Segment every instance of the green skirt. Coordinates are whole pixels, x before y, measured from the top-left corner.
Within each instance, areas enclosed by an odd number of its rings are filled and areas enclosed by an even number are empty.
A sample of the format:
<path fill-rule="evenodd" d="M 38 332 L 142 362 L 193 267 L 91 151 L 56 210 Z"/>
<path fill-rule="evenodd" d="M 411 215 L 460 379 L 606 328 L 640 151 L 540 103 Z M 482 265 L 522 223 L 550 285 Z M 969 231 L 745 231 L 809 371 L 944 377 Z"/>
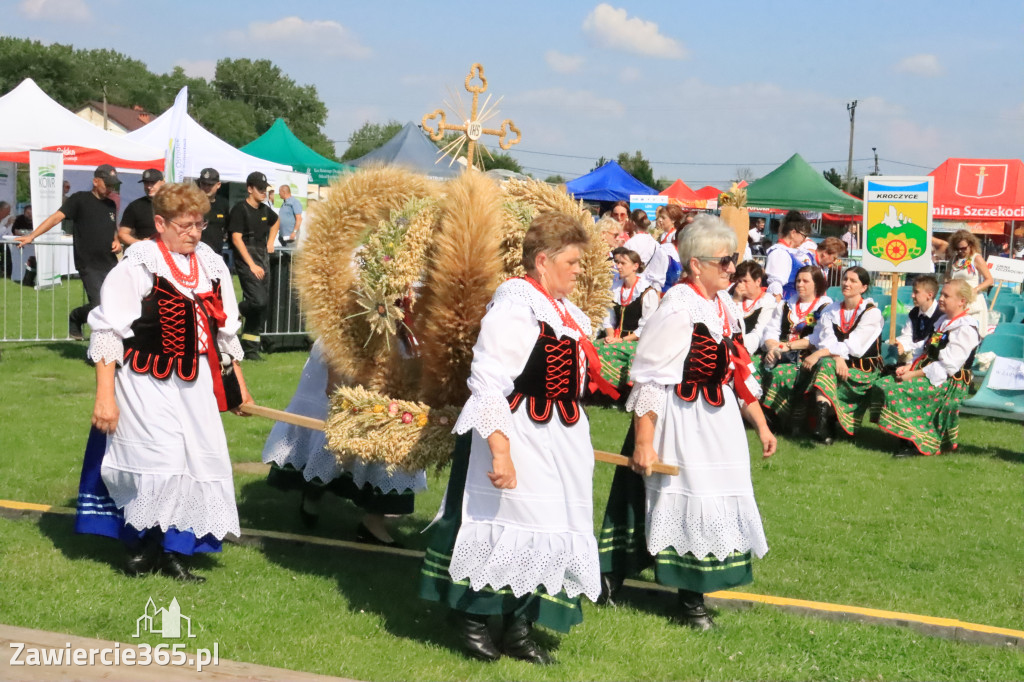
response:
<path fill-rule="evenodd" d="M 766 369 L 762 371 L 761 383 L 763 392 L 762 405 L 765 409 L 769 410 L 780 420 L 789 418 L 795 410 L 799 411 L 804 405 L 806 392 L 812 376 L 811 372 L 803 369 L 800 363 L 787 363 L 777 365 L 770 370 Z"/>
<path fill-rule="evenodd" d="M 637 341 L 612 344 L 600 342 L 595 344 L 601 363 L 601 373 L 603 377 L 615 386 L 620 388 L 628 386 L 631 364 L 636 352 Z"/>
<path fill-rule="evenodd" d="M 873 388 L 880 375 L 879 370 L 865 371 L 850 367 L 848 380 L 838 381 L 835 359 L 830 356 L 821 360 L 816 367 L 811 384 L 811 389 L 816 389 L 832 404 L 839 424 L 847 434 L 853 435 L 857 427 L 861 422 L 871 403 Z"/>
<path fill-rule="evenodd" d="M 550 596 L 542 587 L 531 594 L 517 597 L 508 588 L 473 590 L 468 580 L 454 581 L 449 574 L 449 566 L 461 522 L 462 504 L 472 441 L 472 432 L 457 437 L 452 459 L 450 476 L 442 516 L 432 525 L 430 540 L 420 573 L 419 596 L 424 599 L 447 604 L 451 609 L 478 615 L 493 615 L 512 614 L 517 617 L 525 616 L 529 621 L 560 632 L 568 632 L 572 626 L 582 622 L 583 617 L 580 597 L 570 598 L 563 592 Z"/>
<path fill-rule="evenodd" d="M 627 467 L 617 467 L 615 473 L 598 542 L 601 572 L 623 578 L 636 575 L 653 564 L 656 582 L 662 585 L 702 593 L 713 592 L 751 583 L 753 579 L 751 552 L 735 552 L 721 561 L 710 555 L 700 558 L 690 553 L 679 555 L 673 548 L 668 548 L 653 556 L 647 551 L 646 536 L 646 490 L 643 477 Z M 621 451 L 624 456 L 632 456 L 635 440 L 632 424 Z"/>
<path fill-rule="evenodd" d="M 887 376 L 877 382 L 873 396 L 872 409 L 882 430 L 912 443 L 922 455 L 938 455 L 944 447 L 955 449 L 957 445 L 959 422 L 959 406 L 968 394 L 969 383 L 959 379 L 950 378 L 938 386 L 933 386 L 926 377 L 917 377 L 909 381 L 896 381 L 895 377 Z"/>
<path fill-rule="evenodd" d="M 352 474 L 347 472 L 325 484 L 316 479 L 312 481 L 306 481 L 302 472 L 289 465 L 281 467 L 274 463 L 271 467 L 267 480 L 268 484 L 281 490 L 304 490 L 319 495 L 325 492 L 330 492 L 342 498 L 349 499 L 359 508 L 369 513 L 388 515 L 408 515 L 414 513 L 415 493 L 410 490 L 402 492 L 395 491 L 385 492 L 366 482 L 361 488 L 355 482 Z"/>

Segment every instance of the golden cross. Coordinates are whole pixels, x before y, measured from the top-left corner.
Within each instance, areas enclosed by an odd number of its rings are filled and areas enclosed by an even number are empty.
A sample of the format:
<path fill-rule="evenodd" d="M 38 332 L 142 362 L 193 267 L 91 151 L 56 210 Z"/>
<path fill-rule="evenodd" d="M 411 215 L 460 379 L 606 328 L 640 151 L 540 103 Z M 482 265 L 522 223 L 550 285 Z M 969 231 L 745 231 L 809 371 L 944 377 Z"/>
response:
<path fill-rule="evenodd" d="M 451 153 L 454 161 L 463 145 L 467 144 L 467 167 L 474 167 L 475 155 L 482 157 L 475 145 L 483 134 L 496 135 L 501 149 L 506 150 L 521 141 L 521 132 L 510 119 L 503 120 L 499 128 L 484 128 L 485 123 L 497 114 L 497 105 L 501 102 L 501 97 L 489 109 L 490 94 L 480 109 L 479 96 L 487 90 L 487 80 L 484 74 L 484 67 L 479 63 L 474 63 L 465 80 L 465 89 L 472 94 L 471 108 L 467 115 L 462 110 L 460 97 L 458 110 L 446 101 L 450 109 L 464 121 L 462 125 L 454 125 L 447 122 L 444 110 L 440 108 L 424 116 L 421 122 L 423 130 L 435 141 L 442 140 L 446 131 L 461 132 L 462 134 L 442 149 L 442 153 Z M 428 122 L 437 118 L 437 128 L 432 128 Z M 515 134 L 514 139 L 507 139 L 510 132 Z M 479 80 L 479 85 L 472 82 L 475 77 Z"/>

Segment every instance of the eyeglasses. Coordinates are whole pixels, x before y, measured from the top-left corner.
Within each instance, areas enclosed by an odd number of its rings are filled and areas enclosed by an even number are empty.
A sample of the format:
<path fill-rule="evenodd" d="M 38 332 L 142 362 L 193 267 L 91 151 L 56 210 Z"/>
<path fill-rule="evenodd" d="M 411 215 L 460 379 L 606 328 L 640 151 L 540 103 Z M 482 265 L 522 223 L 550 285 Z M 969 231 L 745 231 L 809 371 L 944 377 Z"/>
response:
<path fill-rule="evenodd" d="M 176 227 L 180 234 L 186 234 L 194 229 L 199 232 L 201 232 L 205 230 L 208 224 L 206 220 L 197 222 L 185 224 L 178 223 L 169 219 L 168 222 Z"/>
<path fill-rule="evenodd" d="M 719 257 L 714 256 L 710 257 L 698 257 L 701 261 L 717 263 L 720 268 L 726 269 L 731 265 L 736 265 L 738 261 L 739 253 L 734 253 L 730 255 Z"/>
<path fill-rule="evenodd" d="M 625 217 L 629 214 L 625 212 L 613 212 L 613 216 L 617 218 L 620 217 Z"/>

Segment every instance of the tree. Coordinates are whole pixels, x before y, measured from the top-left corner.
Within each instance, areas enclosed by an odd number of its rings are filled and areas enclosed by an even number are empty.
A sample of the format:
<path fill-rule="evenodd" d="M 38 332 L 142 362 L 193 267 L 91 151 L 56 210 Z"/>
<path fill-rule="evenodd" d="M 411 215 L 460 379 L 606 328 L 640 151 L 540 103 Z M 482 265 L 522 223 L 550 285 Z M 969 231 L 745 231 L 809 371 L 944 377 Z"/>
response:
<path fill-rule="evenodd" d="M 385 124 L 366 122 L 348 138 L 349 145 L 339 160 L 347 161 L 359 158 L 380 147 L 392 139 L 402 129 L 403 125 L 397 121 L 392 119 Z"/>
<path fill-rule="evenodd" d="M 330 158 L 334 158 L 334 145 L 321 130 L 327 119 L 327 108 L 319 98 L 316 88 L 311 85 L 299 85 L 268 60 L 232 59 L 220 59 L 217 64 L 212 85 L 219 95 L 227 99 L 244 102 L 251 108 L 257 135 L 267 131 L 278 117 L 283 118 L 298 138 L 319 153 Z"/>
<path fill-rule="evenodd" d="M 842 188 L 843 184 L 843 179 L 840 173 L 834 168 L 830 168 L 829 170 L 823 171 L 823 176 L 829 183 L 838 188 Z"/>
<path fill-rule="evenodd" d="M 555 174 L 545 178 L 545 182 L 552 184 L 563 184 L 567 181 L 563 176 L 559 174 Z"/>
<path fill-rule="evenodd" d="M 734 182 L 738 183 L 745 180 L 748 184 L 757 179 L 750 167 L 736 167 Z"/>
<path fill-rule="evenodd" d="M 594 166 L 591 170 L 596 170 L 608 163 L 610 161 L 606 157 L 602 156 L 597 160 Z"/>
<path fill-rule="evenodd" d="M 643 157 L 642 153 L 638 149 L 631 157 L 626 151 L 619 154 L 617 160 L 620 166 L 635 178 L 644 184 L 653 187 L 657 184 L 650 163 Z"/>

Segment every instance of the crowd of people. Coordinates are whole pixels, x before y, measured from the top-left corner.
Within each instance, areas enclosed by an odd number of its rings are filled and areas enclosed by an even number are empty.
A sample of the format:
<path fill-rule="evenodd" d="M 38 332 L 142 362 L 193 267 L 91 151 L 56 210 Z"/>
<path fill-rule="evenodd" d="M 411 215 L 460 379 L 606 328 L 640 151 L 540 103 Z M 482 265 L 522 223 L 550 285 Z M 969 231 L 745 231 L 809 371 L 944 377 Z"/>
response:
<path fill-rule="evenodd" d="M 715 216 L 688 214 L 674 205 L 659 209 L 655 223 L 621 202 L 597 226 L 614 270 L 613 303 L 599 330 L 570 300 L 590 231 L 569 215 L 542 212 L 533 220 L 523 240 L 523 275 L 499 285 L 481 322 L 468 381 L 470 396 L 453 428 L 456 437 L 446 494 L 432 527 L 419 581 L 420 597 L 447 605 L 455 615 L 463 651 L 488 662 L 506 656 L 542 664 L 552 659 L 531 632 L 535 623 L 563 632 L 582 620 L 581 598 L 614 605 L 625 578 L 653 565 L 657 581 L 678 591 L 678 620 L 699 631 L 716 626 L 703 595 L 752 582 L 754 559 L 769 549 L 754 493 L 744 420 L 755 429 L 763 458 L 775 454 L 780 427 L 807 428 L 823 444 L 855 431 L 867 412 L 906 446 L 899 453 L 932 455 L 956 444 L 959 401 L 965 397 L 981 329 L 969 310 L 987 284 L 968 233 L 952 235 L 950 281 L 923 276 L 914 280 L 914 308 L 898 340 L 899 366 L 882 367 L 882 311 L 867 295 L 871 275 L 859 266 L 842 271 L 840 301 L 825 296 L 828 277 L 847 248 L 838 238 L 806 248 L 809 224 L 798 212 L 787 215 L 762 267 L 748 257 L 754 245 L 737 243 L 735 231 Z M 195 184 L 167 184 L 157 170 L 142 177 L 147 191 L 119 236 L 107 196 L 118 180 L 115 170 L 100 166 L 90 191 L 76 194 L 20 243 L 27 243 L 66 218 L 74 218 L 76 262 L 88 281 L 89 305 L 73 314 L 71 325 L 87 321 L 92 331 L 88 353 L 96 368 L 97 391 L 79 491 L 77 530 L 121 539 L 127 547 L 127 574 L 159 572 L 183 581 L 200 582 L 187 557 L 220 550 L 225 537 L 240 533 L 229 457 L 220 414 L 252 401 L 239 362 L 257 350 L 250 335 L 265 303 L 266 258 L 278 236 L 279 215 L 264 203 L 268 182 L 260 172 L 248 176 L 247 199 L 229 210 L 217 201 L 218 173 L 207 168 Z M 301 490 L 299 517 L 313 527 L 327 490 L 351 500 L 364 512 L 356 540 L 396 547 L 384 519 L 413 512 L 415 494 L 426 488 L 426 473 L 338 463 L 321 433 L 279 424 L 267 440 L 262 459 L 272 465 L 271 484 Z M 583 400 L 587 386 L 599 386 L 633 416 L 621 450 L 631 464 L 616 471 L 599 532 L 593 526 L 593 446 Z M 289 410 L 321 419 L 327 416 L 329 393 L 352 380 L 335 374 L 316 344 Z M 244 299 L 238 303 L 218 242 L 205 241 L 210 229 L 231 240 Z M 678 467 L 678 475 L 654 472 L 658 463 Z"/>

